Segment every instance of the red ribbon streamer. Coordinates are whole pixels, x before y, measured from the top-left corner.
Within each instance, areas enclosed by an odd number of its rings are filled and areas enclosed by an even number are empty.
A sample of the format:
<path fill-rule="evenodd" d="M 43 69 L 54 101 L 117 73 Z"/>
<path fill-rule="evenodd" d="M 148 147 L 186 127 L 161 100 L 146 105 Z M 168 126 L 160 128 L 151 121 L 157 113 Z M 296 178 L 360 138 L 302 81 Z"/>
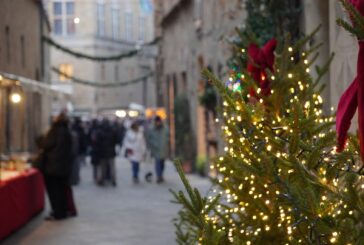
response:
<path fill-rule="evenodd" d="M 357 109 L 358 109 L 359 129 L 360 153 L 362 159 L 364 160 L 364 42 L 359 40 L 359 51 L 357 65 L 357 75 L 355 79 L 349 87 L 344 93 L 340 99 L 338 106 L 337 116 L 336 120 L 336 124 L 338 147 L 337 151 L 340 152 L 345 148 L 345 143 L 347 139 L 347 135 L 353 118 Z M 364 0 L 349 0 L 350 3 L 364 16 Z"/>
<path fill-rule="evenodd" d="M 248 53 L 249 57 L 247 70 L 251 75 L 254 80 L 258 83 L 262 91 L 262 94 L 266 96 L 270 94 L 270 82 L 265 71 L 267 69 L 273 71 L 274 59 L 274 51 L 277 45 L 277 39 L 272 39 L 266 43 L 261 49 L 255 44 L 251 44 L 248 48 Z M 255 91 L 251 89 L 250 94 L 255 96 Z"/>

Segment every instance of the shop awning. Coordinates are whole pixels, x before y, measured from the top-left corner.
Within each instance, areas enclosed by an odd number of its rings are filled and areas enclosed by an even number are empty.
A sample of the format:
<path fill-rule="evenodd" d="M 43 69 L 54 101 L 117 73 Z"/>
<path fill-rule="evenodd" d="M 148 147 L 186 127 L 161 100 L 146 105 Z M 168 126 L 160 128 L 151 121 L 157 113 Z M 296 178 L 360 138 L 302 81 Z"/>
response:
<path fill-rule="evenodd" d="M 67 97 L 69 95 L 52 87 L 51 86 L 51 85 L 46 83 L 34 80 L 17 75 L 4 72 L 0 72 L 0 87 L 7 86 L 20 86 L 24 91 L 35 92 L 45 95 L 58 96 L 62 95 Z"/>

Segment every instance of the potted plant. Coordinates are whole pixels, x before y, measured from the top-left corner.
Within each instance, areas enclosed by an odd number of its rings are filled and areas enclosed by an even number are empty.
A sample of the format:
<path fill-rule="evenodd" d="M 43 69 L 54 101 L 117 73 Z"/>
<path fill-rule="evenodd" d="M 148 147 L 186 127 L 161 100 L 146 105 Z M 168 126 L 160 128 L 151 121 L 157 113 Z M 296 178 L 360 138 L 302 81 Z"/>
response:
<path fill-rule="evenodd" d="M 195 152 L 195 140 L 192 131 L 189 102 L 186 94 L 181 94 L 175 98 L 174 104 L 174 108 L 175 128 L 177 129 L 175 133 L 176 157 L 180 159 L 182 163 L 182 166 L 185 172 L 192 172 L 194 169 L 194 161 L 196 153 Z"/>

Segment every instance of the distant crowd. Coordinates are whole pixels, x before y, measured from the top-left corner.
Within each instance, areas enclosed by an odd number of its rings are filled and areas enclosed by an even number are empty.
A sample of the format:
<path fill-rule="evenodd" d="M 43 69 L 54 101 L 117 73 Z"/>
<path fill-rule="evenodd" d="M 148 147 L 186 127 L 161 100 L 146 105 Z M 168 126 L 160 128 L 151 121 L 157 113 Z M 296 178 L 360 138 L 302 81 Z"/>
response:
<path fill-rule="evenodd" d="M 140 119 L 110 120 L 106 118 L 83 121 L 79 118 L 69 119 L 65 113 L 60 113 L 53 121 L 50 129 L 47 134 L 37 139 L 38 153 L 32 162 L 43 174 L 52 210 L 47 220 L 57 220 L 78 215 L 73 198 L 72 185 L 76 185 L 81 181 L 80 174 L 81 166 L 86 164 L 88 158 L 92 165 L 94 182 L 98 185 L 103 186 L 107 184 L 117 187 L 117 181 L 115 163 L 115 158 L 118 154 L 128 159 L 131 163 L 132 181 L 136 184 L 140 182 L 139 175 L 141 162 L 149 162 L 154 161 L 156 182 L 161 183 L 165 181 L 163 176 L 168 151 L 168 130 L 161 118 L 157 116 L 151 120 Z M 150 169 L 144 176 L 146 181 L 151 182 L 153 174 Z"/>

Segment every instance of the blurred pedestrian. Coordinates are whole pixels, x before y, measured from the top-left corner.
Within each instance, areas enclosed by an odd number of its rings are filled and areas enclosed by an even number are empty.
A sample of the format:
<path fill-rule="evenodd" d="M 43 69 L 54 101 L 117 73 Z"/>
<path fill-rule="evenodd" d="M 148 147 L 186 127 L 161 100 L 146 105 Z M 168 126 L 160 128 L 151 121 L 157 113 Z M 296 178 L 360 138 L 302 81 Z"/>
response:
<path fill-rule="evenodd" d="M 77 133 L 78 141 L 78 150 L 77 157 L 80 165 L 85 165 L 86 162 L 85 161 L 87 150 L 87 139 L 86 130 L 81 118 L 77 117 L 76 116 L 73 126 L 73 130 Z"/>
<path fill-rule="evenodd" d="M 151 151 L 152 157 L 156 158 L 155 159 L 155 169 L 157 177 L 157 183 L 161 183 L 164 182 L 164 177 L 163 175 L 165 167 L 165 160 L 168 155 L 168 147 L 169 137 L 168 129 L 164 124 L 160 116 L 156 116 L 154 120 L 154 125 L 147 134 L 148 145 Z"/>
<path fill-rule="evenodd" d="M 91 164 L 93 169 L 93 178 L 96 183 L 97 181 L 98 173 L 100 161 L 99 150 L 97 138 L 97 136 L 99 133 L 101 129 L 100 126 L 100 124 L 97 119 L 93 119 L 95 120 L 92 120 L 88 135 L 88 139 L 90 148 Z"/>
<path fill-rule="evenodd" d="M 142 123 L 144 130 L 143 128 L 144 137 L 146 140 L 146 149 L 145 165 L 145 173 L 144 177 L 146 182 L 152 182 L 153 172 L 153 158 L 151 154 L 150 146 L 148 143 L 148 134 L 153 126 L 153 120 L 149 118 L 150 119 L 144 119 L 143 124 Z"/>
<path fill-rule="evenodd" d="M 79 137 L 78 133 L 73 125 L 71 128 L 72 144 L 72 161 L 73 159 L 70 177 L 69 181 L 71 185 L 78 185 L 80 180 L 80 164 L 78 156 L 79 152 Z"/>
<path fill-rule="evenodd" d="M 117 185 L 116 178 L 115 160 L 116 152 L 115 148 L 117 143 L 118 138 L 115 132 L 108 119 L 103 119 L 100 129 L 97 134 L 96 139 L 96 146 L 99 157 L 99 165 L 100 169 L 98 179 L 98 184 L 103 185 L 106 180 L 110 180 L 112 185 L 115 186 Z"/>
<path fill-rule="evenodd" d="M 119 154 L 121 150 L 123 141 L 126 131 L 122 121 L 121 121 L 118 119 L 116 119 L 113 123 L 113 128 L 116 134 L 117 139 L 117 143 L 118 153 Z"/>
<path fill-rule="evenodd" d="M 123 151 L 126 158 L 131 162 L 133 182 L 135 183 L 139 183 L 139 175 L 140 163 L 143 159 L 145 156 L 146 149 L 146 145 L 144 137 L 142 130 L 141 131 L 138 124 L 135 120 L 131 125 L 125 136 L 123 144 Z"/>
<path fill-rule="evenodd" d="M 71 189 L 69 182 L 72 166 L 72 135 L 70 131 L 68 119 L 65 113 L 61 113 L 55 120 L 45 137 L 43 144 L 43 148 L 45 156 L 44 168 L 43 172 L 46 186 L 51 206 L 51 214 L 45 219 L 52 220 L 59 220 L 67 217 L 69 209 L 69 201 L 71 201 L 69 197 Z M 73 201 L 73 195 L 72 197 L 72 203 Z"/>

